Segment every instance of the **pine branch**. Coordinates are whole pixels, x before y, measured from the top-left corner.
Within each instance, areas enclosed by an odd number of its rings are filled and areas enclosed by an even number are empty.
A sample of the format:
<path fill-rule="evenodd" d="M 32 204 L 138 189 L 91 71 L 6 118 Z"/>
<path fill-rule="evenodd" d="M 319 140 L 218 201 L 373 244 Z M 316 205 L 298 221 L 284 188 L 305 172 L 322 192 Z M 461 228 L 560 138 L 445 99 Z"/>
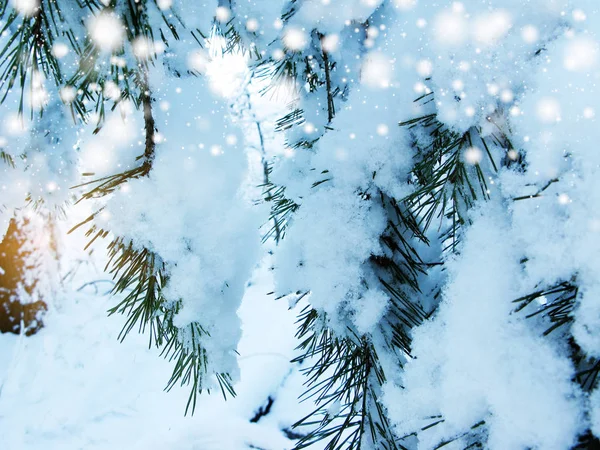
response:
<path fill-rule="evenodd" d="M 589 357 L 577 343 L 573 337 L 569 335 L 568 340 L 568 344 L 570 351 L 570 355 L 576 372 L 573 381 L 579 384 L 582 390 L 587 393 L 591 393 L 595 388 L 597 390 L 600 372 L 600 359 L 593 357 Z"/>
<path fill-rule="evenodd" d="M 417 152 L 413 173 L 413 180 L 416 185 L 415 191 L 404 199 L 425 232 L 433 225 L 435 218 L 439 223 L 438 228 L 442 242 L 446 243 L 444 251 L 456 252 L 460 238 L 460 229 L 470 221 L 466 213 L 477 201 L 489 199 L 488 172 L 496 173 L 499 169 L 490 149 L 496 147 L 504 149 L 505 155 L 503 163 L 508 166 L 512 160 L 508 156 L 513 148 L 507 136 L 491 117 L 487 119 L 497 127 L 498 131 L 484 138 L 479 128 L 472 128 L 462 135 L 451 130 L 438 120 L 435 112 L 398 124 L 409 129 L 413 134 L 413 145 Z M 470 162 L 465 161 L 465 152 L 476 144 L 483 159 Z M 433 100 L 434 94 L 430 92 L 418 98 L 415 102 L 422 102 L 424 106 Z"/>
<path fill-rule="evenodd" d="M 326 84 L 325 85 L 327 96 L 327 101 L 328 123 L 331 123 L 335 115 L 335 106 L 333 96 L 330 71 L 331 70 L 328 53 L 323 47 L 323 43 L 324 35 L 319 33 L 318 35 L 321 45 L 321 54 L 323 59 L 323 63 L 325 75 Z"/>
<path fill-rule="evenodd" d="M 14 159 L 11 155 L 5 152 L 4 150 L 0 150 L 0 160 L 1 160 L 7 165 L 14 169 L 16 166 Z"/>
<path fill-rule="evenodd" d="M 549 288 L 537 291 L 512 301 L 518 304 L 515 312 L 522 311 L 528 307 L 532 308 L 534 301 L 538 304 L 533 311 L 526 315 L 526 318 L 532 318 L 540 315 L 550 321 L 551 325 L 542 334 L 547 335 L 551 333 L 555 330 L 573 321 L 572 313 L 574 309 L 578 296 L 578 288 L 574 280 L 567 282 L 562 282 Z"/>
<path fill-rule="evenodd" d="M 550 180 L 534 194 L 531 195 L 521 196 L 513 198 L 513 201 L 517 201 L 542 197 L 544 192 L 554 183 L 558 182 L 559 180 L 555 178 Z"/>
<path fill-rule="evenodd" d="M 317 406 L 315 410 L 295 423 L 293 427 L 315 427 L 296 444 L 295 449 L 302 449 L 327 440 L 325 450 L 360 449 L 366 436 L 379 448 L 390 449 L 404 448 L 396 445 L 389 423 L 380 405 L 379 390 L 385 381 L 385 376 L 379 364 L 373 347 L 367 338 L 352 337 L 338 338 L 326 327 L 322 328 L 318 313 L 308 306 L 299 316 L 297 337 L 302 341 L 299 347 L 304 353 L 292 362 L 300 362 L 308 359 L 311 366 L 303 370 L 308 378 L 306 382 L 307 389 L 301 399 L 313 399 Z"/>
<path fill-rule="evenodd" d="M 269 220 L 273 222 L 273 226 L 268 231 L 262 238 L 263 243 L 272 238 L 278 243 L 285 237 L 287 227 L 290 219 L 300 206 L 293 201 L 285 197 L 285 188 L 269 183 L 261 186 L 265 195 L 265 199 L 269 199 L 272 204 Z"/>
<path fill-rule="evenodd" d="M 380 403 L 379 394 L 386 377 L 378 361 L 378 351 L 383 351 L 372 344 L 370 336 L 359 336 L 350 327 L 346 336 L 337 336 L 326 324 L 326 317 L 321 317 L 317 311 L 307 306 L 299 316 L 297 337 L 301 340 L 299 347 L 304 353 L 293 362 L 309 361 L 310 367 L 304 370 L 307 377 L 306 390 L 301 398 L 314 400 L 317 408 L 296 423 L 295 427 L 305 426 L 316 427 L 299 441 L 296 448 L 305 448 L 322 441 L 326 442 L 326 450 L 359 449 L 368 440 L 377 448 L 394 449 L 405 448 L 397 443 L 386 415 Z M 425 265 L 411 242 L 416 238 L 428 242 L 408 210 L 402 208 L 393 200 L 380 193 L 381 200 L 387 209 L 389 219 L 388 228 L 381 238 L 382 243 L 388 250 L 384 256 L 372 256 L 370 261 L 379 276 L 381 287 L 390 294 L 390 308 L 384 319 L 380 322 L 379 331 L 387 343 L 386 351 L 391 351 L 402 368 L 401 362 L 410 352 L 411 329 L 421 324 L 427 316 L 420 302 L 419 277 L 425 275 Z M 371 200 L 370 194 L 358 193 L 367 201 Z"/>
<path fill-rule="evenodd" d="M 273 186 L 270 180 L 270 174 L 272 170 L 266 157 L 266 152 L 264 143 L 264 139 L 260 122 L 257 121 L 256 124 L 259 137 L 259 141 L 261 152 L 261 160 L 263 168 L 263 194 L 265 202 L 272 202 L 276 199 L 272 195 L 273 191 L 272 186 Z M 270 217 L 273 223 L 272 227 L 262 240 L 264 242 L 272 236 L 277 244 L 282 238 L 282 232 L 280 223 L 277 217 Z"/>
<path fill-rule="evenodd" d="M 96 185 L 91 189 L 84 193 L 79 201 L 105 196 L 113 192 L 121 185 L 131 180 L 145 177 L 151 172 L 156 146 L 155 140 L 156 126 L 152 108 L 152 102 L 151 89 L 148 79 L 148 65 L 144 63 L 140 62 L 139 67 L 135 74 L 135 82 L 140 92 L 136 105 L 140 105 L 144 116 L 145 145 L 143 154 L 135 159 L 142 162 L 139 166 L 119 173 L 98 179 L 95 179 L 73 187 L 78 188 Z"/>
<path fill-rule="evenodd" d="M 19 105 L 18 111 L 21 116 L 24 110 L 24 98 L 27 81 L 32 92 L 35 87 L 34 74 L 39 73 L 52 78 L 57 86 L 62 84 L 63 78 L 58 61 L 51 50 L 58 32 L 57 19 L 62 22 L 62 16 L 60 10 L 55 2 L 44 0 L 39 5 L 31 16 L 25 16 L 20 14 L 14 9 L 9 12 L 5 5 L 1 10 L 0 19 L 4 19 L 8 12 L 8 17 L 0 30 L 0 34 L 10 33 L 11 35 L 6 44 L 0 51 L 0 103 L 3 103 L 17 82 L 20 90 Z M 32 119 L 34 110 L 32 104 L 31 113 Z"/>
<path fill-rule="evenodd" d="M 209 366 L 208 358 L 202 340 L 211 336 L 198 321 L 181 328 L 175 326 L 174 319 L 183 304 L 181 299 L 167 300 L 162 293 L 169 280 L 169 269 L 162 261 L 159 255 L 149 249 L 136 247 L 130 239 L 117 237 L 108 246 L 109 259 L 106 268 L 112 275 L 115 283 L 112 293 L 116 295 L 127 294 L 118 304 L 109 310 L 110 315 L 118 313 L 127 317 L 119 336 L 121 342 L 135 328 L 140 333 L 149 332 L 149 347 L 153 345 L 161 349 L 161 355 L 174 363 L 174 369 L 165 389 L 170 391 L 176 384 L 191 387 L 185 412 L 194 413 L 198 395 L 205 390 L 210 391 L 208 377 L 214 375 L 224 397 L 235 394 L 230 376 L 225 373 L 208 374 Z M 130 73 L 125 66 L 122 70 L 127 72 L 126 80 L 133 79 L 133 85 L 125 90 L 120 99 L 130 98 L 144 117 L 145 142 L 144 151 L 137 159 L 138 165 L 131 169 L 109 176 L 87 182 L 77 187 L 90 187 L 80 200 L 106 196 L 131 180 L 146 177 L 150 174 L 155 156 L 156 124 L 153 113 L 153 101 L 148 72 L 152 61 L 136 56 L 137 68 Z M 153 32 L 147 21 L 146 2 L 127 1 L 123 21 L 126 26 L 128 39 L 132 41 L 141 37 L 153 40 Z M 85 225 L 90 227 L 86 234 L 90 239 L 88 246 L 98 239 L 107 237 L 109 232 L 96 226 L 93 221 L 100 211 L 97 211 L 70 231 Z M 83 86 L 96 82 L 98 74 L 90 69 L 79 82 Z M 92 45 L 87 45 L 89 58 L 93 61 L 98 54 Z M 102 118 L 105 99 L 100 95 L 96 96 Z M 112 67 L 113 75 L 120 79 L 119 67 Z"/>
<path fill-rule="evenodd" d="M 528 319 L 541 319 L 546 328 L 542 335 L 547 336 L 558 333 L 559 337 L 567 340 L 570 351 L 570 356 L 576 371 L 574 379 L 581 387 L 584 392 L 591 392 L 598 384 L 598 378 L 600 374 L 600 360 L 588 357 L 571 335 L 570 325 L 574 322 L 573 313 L 576 307 L 579 296 L 579 289 L 575 276 L 571 280 L 558 283 L 548 288 L 538 290 L 512 301 L 518 305 L 514 312 L 528 313 L 524 316 Z"/>
<path fill-rule="evenodd" d="M 147 69 L 142 71 L 139 75 L 141 78 L 140 85 L 141 91 L 140 95 L 143 108 L 145 136 L 145 148 L 143 156 L 143 176 L 146 176 L 150 172 L 155 153 L 156 141 L 156 125 L 152 110 L 152 101 Z"/>
<path fill-rule="evenodd" d="M 109 261 L 106 268 L 116 281 L 112 291 L 115 295 L 128 292 L 124 299 L 117 305 L 109 310 L 110 315 L 118 313 L 128 317 L 119 335 L 121 342 L 136 326 L 139 333 L 145 333 L 149 328 L 149 347 L 155 346 L 161 349 L 161 355 L 174 363 L 174 369 L 165 389 L 169 391 L 178 384 L 190 387 L 190 392 L 184 414 L 194 414 L 198 395 L 206 389 L 209 393 L 211 388 L 206 388 L 208 375 L 208 358 L 201 339 L 210 336 L 200 323 L 194 321 L 184 328 L 177 327 L 174 323 L 174 319 L 181 307 L 181 301 L 173 302 L 169 301 L 161 294 L 168 281 L 168 271 L 158 255 L 146 249 L 137 250 L 130 242 L 126 244 L 122 238 L 117 238 L 109 246 Z M 214 373 L 223 396 L 235 396 L 231 378 L 227 373 Z"/>
<path fill-rule="evenodd" d="M 422 259 L 415 245 L 418 243 L 429 246 L 429 241 L 423 233 L 409 208 L 380 193 L 380 199 L 388 214 L 388 227 L 380 239 L 382 246 L 385 250 L 384 255 L 372 256 L 371 259 L 382 287 L 390 296 L 390 306 L 389 311 L 380 327 L 380 331 L 386 338 L 390 350 L 394 353 L 398 353 L 402 356 L 411 354 L 411 330 L 422 323 L 433 311 L 427 311 L 423 302 L 424 296 L 420 289 L 421 279 L 427 275 L 428 266 Z"/>

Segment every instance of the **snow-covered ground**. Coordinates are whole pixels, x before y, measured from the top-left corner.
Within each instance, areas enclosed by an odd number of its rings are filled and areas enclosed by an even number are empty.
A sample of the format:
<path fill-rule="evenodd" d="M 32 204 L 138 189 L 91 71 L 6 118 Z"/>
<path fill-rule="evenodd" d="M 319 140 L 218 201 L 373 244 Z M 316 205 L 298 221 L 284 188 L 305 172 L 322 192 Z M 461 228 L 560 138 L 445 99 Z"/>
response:
<path fill-rule="evenodd" d="M 161 358 L 155 348 L 148 349 L 147 336 L 132 332 L 122 344 L 116 339 L 125 318 L 119 316 L 107 317 L 106 311 L 118 301 L 105 293 L 112 286 L 106 281 L 85 285 L 96 280 L 110 280 L 109 276 L 95 267 L 103 267 L 92 258 L 85 258 L 79 237 L 73 235 L 63 238 L 68 256 L 63 264 L 64 273 L 74 269 L 60 293 L 51 302 L 51 308 L 45 319 L 45 329 L 30 338 L 8 334 L 0 335 L 0 446 L 3 450 L 40 449 L 183 449 L 220 450 L 254 448 L 274 450 L 290 448 L 294 445 L 284 432 L 310 405 L 299 404 L 297 398 L 302 391 L 302 375 L 288 362 L 293 358 L 296 342 L 293 336 L 295 312 L 289 310 L 286 300 L 276 301 L 269 292 L 273 290 L 268 256 L 254 274 L 239 312 L 243 325 L 243 337 L 238 347 L 241 379 L 236 386 L 238 397 L 225 401 L 219 392 L 201 396 L 194 417 L 183 417 L 189 389 L 176 387 L 170 392 L 163 391 L 173 366 Z M 274 401 L 268 413 L 255 422 L 250 422 L 260 408 L 266 406 L 270 396 Z"/>

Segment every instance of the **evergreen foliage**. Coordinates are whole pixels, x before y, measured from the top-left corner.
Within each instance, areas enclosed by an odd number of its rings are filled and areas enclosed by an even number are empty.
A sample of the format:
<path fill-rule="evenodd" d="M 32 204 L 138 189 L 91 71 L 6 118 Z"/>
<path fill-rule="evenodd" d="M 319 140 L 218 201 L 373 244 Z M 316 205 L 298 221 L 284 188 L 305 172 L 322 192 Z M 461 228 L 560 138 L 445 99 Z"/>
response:
<path fill-rule="evenodd" d="M 386 387 L 413 358 L 413 332 L 438 312 L 446 282 L 447 265 L 461 254 L 461 245 L 472 221 L 472 211 L 489 201 L 497 188 L 494 184 L 501 171 L 526 172 L 527 164 L 499 110 L 488 112 L 486 128 L 478 124 L 461 131 L 445 123 L 436 106 L 439 94 L 427 85 L 426 92 L 414 101 L 419 113 L 409 120 L 394 120 L 408 138 L 408 146 L 397 151 L 412 151 L 411 169 L 396 181 L 411 186 L 400 195 L 391 192 L 376 169 L 353 194 L 366 210 L 382 213 L 385 225 L 377 240 L 381 250 L 370 253 L 359 281 L 363 292 L 346 292 L 346 299 L 331 299 L 341 304 L 338 316 L 311 304 L 311 292 L 278 292 L 280 296 L 297 295 L 309 304 L 298 315 L 299 356 L 293 362 L 303 365 L 307 383 L 304 399 L 315 402 L 315 409 L 293 426 L 308 430 L 295 447 L 300 450 L 322 442 L 328 450 L 371 448 L 392 449 L 415 448 L 416 439 L 446 421 L 441 415 L 420 418 L 429 423 L 404 436 L 398 436 L 382 400 Z M 108 113 L 129 100 L 144 119 L 143 149 L 133 165 L 120 172 L 101 177 L 86 172 L 84 182 L 75 187 L 83 191 L 80 200 L 91 201 L 107 199 L 128 183 L 152 179 L 160 125 L 155 118 L 159 86 L 152 85 L 151 70 L 163 63 L 173 79 L 203 75 L 193 67 L 183 71 L 173 59 L 159 57 L 155 52 L 137 53 L 135 42 L 160 42 L 168 49 L 174 49 L 179 41 L 193 42 L 198 50 L 207 45 L 206 37 L 224 39 L 223 53 L 246 52 L 252 73 L 248 81 L 264 83 L 263 95 L 270 95 L 283 84 L 292 85 L 297 98 L 287 114 L 275 121 L 276 132 L 285 134 L 287 148 L 302 155 L 317 155 L 322 142 L 338 130 L 338 119 L 353 91 L 351 77 L 361 75 L 342 54 L 328 50 L 323 32 L 316 26 L 306 31 L 305 44 L 296 46 L 282 35 L 267 43 L 236 15 L 237 2 L 219 2 L 233 14 L 229 20 L 209 20 L 210 30 L 186 25 L 185 10 L 161 9 L 155 0 L 112 0 L 107 4 L 93 0 L 41 0 L 31 15 L 17 11 L 5 0 L 0 7 L 3 33 L 10 35 L 0 46 L 0 103 L 17 89 L 19 114 L 24 115 L 26 90 L 34 88 L 38 73 L 53 81 L 58 90 L 70 86 L 77 94 L 65 101 L 76 124 L 92 123 L 95 135 L 103 129 Z M 122 299 L 108 312 L 125 316 L 120 340 L 134 330 L 148 334 L 150 344 L 175 365 L 166 390 L 179 384 L 191 387 L 185 413 L 194 412 L 198 394 L 211 389 L 215 378 L 223 396 L 235 395 L 233 376 L 212 365 L 206 343 L 211 336 L 201 316 L 181 327 L 176 317 L 185 307 L 185 299 L 166 296 L 173 284 L 170 268 L 159 251 L 128 236 L 113 236 L 110 226 L 101 221 L 102 207 L 73 230 L 84 227 L 91 243 L 108 240 L 108 270 L 116 280 L 113 292 Z M 514 315 L 521 314 L 548 339 L 560 333 L 576 371 L 575 379 L 584 392 L 593 392 L 600 369 L 600 362 L 585 353 L 572 337 L 571 327 L 580 292 L 576 273 L 569 280 L 536 286 L 534 291 L 514 300 Z M 263 153 L 262 202 L 270 206 L 262 241 L 285 242 L 297 216 L 305 210 L 308 199 L 297 194 L 273 172 L 281 161 Z M 385 291 L 389 304 L 374 328 L 367 332 L 359 328 L 346 304 L 353 298 L 361 298 L 369 290 Z M 87 34 L 86 20 L 104 15 L 117 16 L 124 30 L 125 43 L 108 54 Z M 382 20 L 390 2 L 378 2 L 383 5 L 362 20 L 354 20 L 346 38 L 356 46 L 356 60 L 367 55 L 368 49 L 361 40 L 367 36 L 369 26 Z M 336 187 L 335 169 L 313 165 L 304 172 L 308 196 Z M 485 448 L 488 431 L 486 420 L 475 421 L 470 430 L 439 442 L 436 449 L 456 441 L 467 448 Z M 303 2 L 283 1 L 282 27 L 294 24 Z M 56 56 L 55 44 L 59 38 L 68 42 L 76 61 L 66 67 Z M 512 202 L 532 201 L 544 195 L 557 179 L 553 178 L 531 194 L 512 198 Z M 319 107 L 320 126 L 312 133 L 297 131 L 312 123 L 315 104 Z M 277 58 L 261 51 L 275 43 L 285 49 Z M 592 431 L 582 437 L 580 446 L 595 443 Z M 14 166 L 11 154 L 2 152 L 2 160 Z M 110 85 L 118 86 L 119 96 L 110 95 Z M 45 107 L 29 114 L 46 114 Z M 469 157 L 472 148 L 484 150 Z M 230 280 L 221 280 L 225 292 Z"/>

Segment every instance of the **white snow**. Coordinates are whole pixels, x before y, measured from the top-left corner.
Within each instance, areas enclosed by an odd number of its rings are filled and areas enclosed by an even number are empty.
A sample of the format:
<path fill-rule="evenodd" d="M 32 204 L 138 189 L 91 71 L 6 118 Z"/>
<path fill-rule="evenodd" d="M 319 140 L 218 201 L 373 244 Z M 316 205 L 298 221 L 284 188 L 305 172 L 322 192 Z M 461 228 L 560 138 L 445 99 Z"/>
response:
<path fill-rule="evenodd" d="M 113 13 L 109 11 L 93 17 L 90 21 L 88 25 L 90 37 L 97 46 L 101 49 L 109 52 L 117 50 L 122 46 L 125 34 L 123 25 L 120 19 Z"/>
<path fill-rule="evenodd" d="M 167 395 L 159 392 L 170 368 L 134 337 L 122 345 L 112 344 L 119 320 L 103 318 L 105 309 L 116 300 L 65 289 L 59 296 L 40 335 L 26 340 L 2 335 L 0 342 L 6 365 L 0 398 L 0 430 L 13 448 L 181 448 L 237 448 L 249 444 L 283 449 L 291 443 L 279 431 L 298 418 L 285 409 L 300 379 L 287 362 L 293 355 L 293 318 L 284 299 L 278 304 L 265 295 L 267 286 L 279 295 L 310 291 L 308 300 L 338 337 L 356 332 L 372 339 L 387 374 L 383 401 L 398 437 L 411 435 L 410 446 L 427 449 L 451 439 L 458 448 L 476 437 L 489 449 L 569 449 L 588 428 L 600 434 L 600 393 L 584 393 L 573 379 L 576 371 L 567 341 L 571 336 L 586 357 L 600 358 L 600 158 L 597 120 L 600 16 L 596 0 L 292 0 L 160 1 L 148 11 L 151 23 L 180 20 L 196 34 L 127 43 L 121 9 L 70 15 L 68 20 L 88 28 L 75 39 L 90 38 L 102 53 L 95 67 L 105 77 L 94 88 L 107 99 L 101 130 L 94 130 L 101 116 L 90 112 L 88 124 L 69 125 L 69 108 L 80 96 L 76 86 L 60 85 L 32 70 L 23 98 L 16 88 L 7 93 L 1 114 L 0 149 L 16 161 L 15 168 L 3 161 L 1 229 L 29 195 L 49 209 L 73 199 L 68 188 L 80 182 L 79 171 L 105 176 L 138 166 L 147 141 L 143 111 L 126 98 L 125 68 L 149 58 L 149 90 L 155 122 L 152 171 L 93 204 L 104 209 L 96 223 L 158 255 L 169 273 L 166 299 L 183 305 L 175 320 L 181 329 L 198 320 L 211 336 L 204 339 L 210 372 L 228 372 L 235 377 L 240 397 L 226 404 L 213 397 L 202 400 L 196 418 L 180 420 L 184 390 Z M 382 244 L 382 235 L 398 221 L 388 204 L 419 191 L 421 179 L 412 171 L 422 156 L 415 147 L 439 144 L 419 122 L 410 127 L 398 123 L 430 115 L 455 136 L 482 137 L 460 147 L 456 160 L 487 185 L 470 212 L 457 200 L 463 218 L 455 251 L 441 251 L 446 244 L 440 234 L 450 220 L 438 210 L 427 233 L 429 247 L 401 229 L 423 259 L 422 290 L 409 293 L 434 313 L 414 330 L 411 354 L 394 355 L 381 340 L 391 309 L 390 293 L 383 289 L 375 257 L 389 257 L 393 250 Z M 515 298 L 569 281 L 578 289 L 567 323 L 548 336 L 542 335 L 548 319 L 515 312 Z M 264 263 L 260 235 L 272 223 L 261 185 L 267 178 L 298 206 L 279 245 L 265 244 L 274 255 Z M 76 53 L 62 40 L 51 49 L 67 74 L 77 69 Z M 267 395 L 277 395 L 273 415 L 252 426 L 247 419 Z M 12 0 L 12 6 L 28 20 L 40 4 L 31 0 Z M 45 110 L 43 118 L 16 114 L 21 101 L 34 112 Z M 228 43 L 220 32 L 240 40 L 235 52 L 222 54 Z M 552 307 L 550 295 L 530 304 L 529 309 Z M 293 118 L 276 132 L 275 120 L 288 112 Z M 275 87 L 261 73 L 278 74 Z M 5 46 L 11 34 L 0 36 Z"/>
<path fill-rule="evenodd" d="M 569 360 L 532 331 L 523 317 L 511 315 L 511 300 L 518 297 L 520 285 L 519 279 L 518 248 L 509 242 L 510 232 L 502 205 L 494 205 L 481 211 L 470 229 L 460 256 L 449 264 L 450 282 L 440 309 L 433 320 L 418 328 L 414 335 L 413 360 L 406 365 L 401 388 L 388 385 L 385 402 L 401 436 L 435 422 L 431 417 L 441 414 L 445 422 L 419 434 L 419 448 L 432 448 L 447 439 L 455 438 L 484 418 L 489 434 L 486 446 L 491 449 L 526 448 L 566 449 L 575 443 L 577 434 L 582 431 L 581 396 L 571 382 L 573 371 Z"/>
<path fill-rule="evenodd" d="M 252 445 L 263 448 L 289 449 L 294 445 L 283 433 L 305 409 L 297 404 L 297 397 L 302 391 L 302 377 L 289 362 L 294 356 L 295 338 L 287 331 L 294 327 L 295 313 L 288 310 L 286 301 L 273 302 L 271 276 L 268 259 L 255 271 L 239 312 L 242 323 L 243 335 L 238 347 L 241 376 L 235 387 L 238 397 L 225 401 L 218 390 L 200 398 L 194 417 L 183 415 L 189 391 L 187 387 L 163 391 L 172 370 L 172 364 L 160 357 L 155 348 L 148 349 L 148 336 L 138 334 L 136 329 L 121 343 L 116 339 L 125 319 L 119 315 L 107 318 L 106 311 L 119 300 L 104 294 L 111 288 L 110 276 L 98 269 L 104 263 L 81 252 L 84 236 L 77 235 L 59 235 L 62 241 L 64 282 L 44 319 L 45 327 L 37 334 L 29 338 L 8 334 L 0 335 L 0 430 L 3 448 L 14 450 L 54 449 L 58 450 L 126 448 L 139 449 L 189 448 L 208 450 L 243 449 Z M 271 412 L 256 423 L 249 422 L 270 395 L 275 401 Z M 62 234 L 67 225 L 61 224 Z"/>

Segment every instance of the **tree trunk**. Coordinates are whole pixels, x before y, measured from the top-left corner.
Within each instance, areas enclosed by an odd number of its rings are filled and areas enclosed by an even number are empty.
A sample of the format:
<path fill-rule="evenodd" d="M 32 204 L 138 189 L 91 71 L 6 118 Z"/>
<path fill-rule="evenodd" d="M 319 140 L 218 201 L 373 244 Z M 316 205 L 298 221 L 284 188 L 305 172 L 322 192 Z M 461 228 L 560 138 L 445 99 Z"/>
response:
<path fill-rule="evenodd" d="M 46 303 L 39 296 L 36 290 L 36 286 L 38 282 L 36 273 L 38 268 L 33 253 L 37 250 L 27 245 L 27 222 L 25 218 L 19 225 L 16 220 L 12 218 L 7 232 L 3 240 L 0 244 L 0 332 L 4 333 L 9 332 L 16 334 L 23 333 L 28 336 L 33 335 L 43 327 L 42 317 L 47 308 Z"/>

